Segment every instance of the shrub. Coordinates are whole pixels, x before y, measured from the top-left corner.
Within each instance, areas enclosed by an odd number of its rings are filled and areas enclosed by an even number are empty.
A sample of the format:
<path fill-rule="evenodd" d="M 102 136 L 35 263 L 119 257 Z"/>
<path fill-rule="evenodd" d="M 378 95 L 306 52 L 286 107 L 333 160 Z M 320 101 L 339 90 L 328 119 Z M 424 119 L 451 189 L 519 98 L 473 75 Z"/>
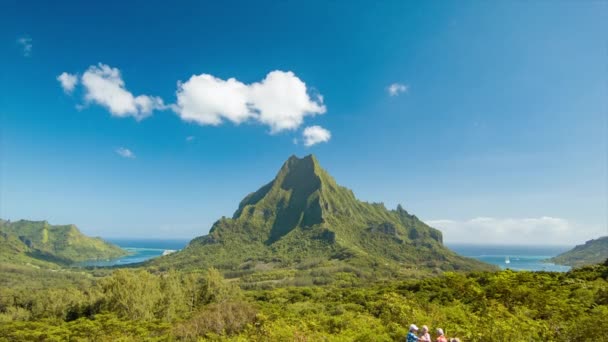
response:
<path fill-rule="evenodd" d="M 210 334 L 225 335 L 232 335 L 243 331 L 248 324 L 254 323 L 257 311 L 254 307 L 245 302 L 221 302 L 223 303 L 210 304 L 197 313 L 188 321 L 177 324 L 174 330 L 175 335 L 179 338 L 187 340 L 195 340 L 199 337 L 209 336 Z"/>

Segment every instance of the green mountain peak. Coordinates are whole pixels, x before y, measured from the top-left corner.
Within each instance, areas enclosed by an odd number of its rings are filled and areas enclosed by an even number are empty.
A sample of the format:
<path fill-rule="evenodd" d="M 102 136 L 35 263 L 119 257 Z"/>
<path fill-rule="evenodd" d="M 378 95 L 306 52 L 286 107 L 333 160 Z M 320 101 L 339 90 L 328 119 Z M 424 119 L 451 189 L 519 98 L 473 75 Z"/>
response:
<path fill-rule="evenodd" d="M 256 221 L 260 218 L 265 221 L 272 218 L 274 222 L 266 229 L 269 233 L 265 243 L 271 243 L 277 240 L 297 227 L 309 227 L 323 223 L 323 211 L 321 206 L 322 188 L 326 178 L 316 159 L 312 154 L 301 158 L 292 155 L 283 165 L 274 179 L 257 191 L 248 195 L 240 204 L 238 209 L 233 216 L 233 219 L 243 221 Z"/>
<path fill-rule="evenodd" d="M 291 156 L 286 160 L 273 180 L 247 196 L 241 201 L 232 218 L 222 218 L 214 224 L 208 234 L 194 239 L 185 250 L 150 263 L 169 265 L 182 267 L 195 261 L 203 265 L 231 269 L 237 269 L 253 263 L 263 263 L 298 264 L 314 258 L 369 265 L 384 265 L 388 267 L 402 267 L 396 265 L 416 265 L 421 268 L 462 269 L 488 269 L 487 265 L 461 257 L 443 246 L 441 232 L 425 224 L 400 206 L 395 210 L 388 210 L 382 203 L 370 203 L 359 201 L 351 190 L 341 186 L 321 167 L 315 156 L 309 155 L 302 158 Z"/>

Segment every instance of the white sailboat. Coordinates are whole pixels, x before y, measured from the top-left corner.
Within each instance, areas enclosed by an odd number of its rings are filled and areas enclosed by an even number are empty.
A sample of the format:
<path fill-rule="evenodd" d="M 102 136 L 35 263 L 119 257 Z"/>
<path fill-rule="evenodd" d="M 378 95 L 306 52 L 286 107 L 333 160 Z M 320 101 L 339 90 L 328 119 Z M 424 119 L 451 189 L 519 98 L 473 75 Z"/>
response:
<path fill-rule="evenodd" d="M 510 264 L 510 261 L 509 256 L 506 256 L 505 260 L 505 264 Z"/>

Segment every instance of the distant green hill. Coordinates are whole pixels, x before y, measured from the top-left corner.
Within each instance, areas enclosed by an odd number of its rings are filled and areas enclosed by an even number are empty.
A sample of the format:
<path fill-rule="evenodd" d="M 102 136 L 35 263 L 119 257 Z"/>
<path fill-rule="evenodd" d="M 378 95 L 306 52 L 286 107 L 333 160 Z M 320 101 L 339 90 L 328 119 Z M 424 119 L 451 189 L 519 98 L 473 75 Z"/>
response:
<path fill-rule="evenodd" d="M 548 261 L 558 264 L 573 266 L 580 266 L 596 264 L 603 262 L 608 258 L 608 235 L 597 239 L 587 241 L 584 245 L 578 245 L 571 250 L 550 259 Z"/>
<path fill-rule="evenodd" d="M 458 255 L 443 245 L 441 232 L 425 224 L 400 206 L 395 210 L 387 210 L 383 204 L 362 202 L 356 199 L 352 191 L 339 185 L 319 164 L 313 155 L 300 159 L 292 155 L 283 165 L 274 180 L 244 198 L 232 218 L 222 218 L 213 225 L 208 235 L 196 238 L 182 251 L 150 261 L 148 265 L 160 268 L 204 268 L 212 266 L 223 270 L 250 271 L 290 268 L 304 269 L 318 267 L 331 267 L 334 271 L 345 265 L 365 270 L 387 270 L 395 274 L 425 274 L 450 270 L 466 270 L 495 269 L 490 265 Z"/>
<path fill-rule="evenodd" d="M 87 260 L 106 259 L 119 257 L 128 254 L 124 250 L 99 238 L 93 238 L 83 235 L 75 225 L 51 225 L 45 221 L 30 221 L 22 220 L 14 222 L 0 220 L 0 261 L 18 263 L 29 263 L 41 266 L 49 266 L 50 263 L 64 265 Z"/>

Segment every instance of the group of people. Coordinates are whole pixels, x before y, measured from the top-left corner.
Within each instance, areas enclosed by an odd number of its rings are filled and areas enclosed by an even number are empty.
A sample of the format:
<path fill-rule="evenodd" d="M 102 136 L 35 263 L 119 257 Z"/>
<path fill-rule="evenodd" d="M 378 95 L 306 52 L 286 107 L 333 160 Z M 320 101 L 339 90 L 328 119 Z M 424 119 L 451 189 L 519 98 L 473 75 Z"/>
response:
<path fill-rule="evenodd" d="M 439 342 L 461 342 L 459 338 L 454 338 L 448 339 L 444 334 L 443 329 L 439 328 L 437 330 L 437 338 L 433 341 L 429 333 L 429 328 L 425 325 L 423 326 L 419 335 L 418 334 L 419 328 L 414 324 L 410 324 L 409 331 L 407 335 L 406 342 L 434 342 L 432 341 Z"/>

